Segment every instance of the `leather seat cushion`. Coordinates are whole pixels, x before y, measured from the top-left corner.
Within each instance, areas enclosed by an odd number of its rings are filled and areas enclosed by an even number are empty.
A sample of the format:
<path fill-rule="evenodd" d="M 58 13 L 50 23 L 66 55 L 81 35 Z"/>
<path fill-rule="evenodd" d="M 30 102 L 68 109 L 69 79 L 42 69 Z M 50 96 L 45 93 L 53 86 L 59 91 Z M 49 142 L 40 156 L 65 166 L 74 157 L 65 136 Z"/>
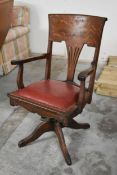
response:
<path fill-rule="evenodd" d="M 25 98 L 25 100 L 32 101 L 38 103 L 42 103 L 40 104 L 46 105 L 52 108 L 52 107 L 57 108 L 57 109 L 66 111 L 67 110 L 75 105 L 77 101 L 79 93 L 79 86 L 76 86 L 66 82 L 64 82 L 53 80 L 42 80 L 42 81 L 34 83 L 22 89 L 16 91 L 12 93 L 12 95 L 17 96 L 21 98 Z"/>

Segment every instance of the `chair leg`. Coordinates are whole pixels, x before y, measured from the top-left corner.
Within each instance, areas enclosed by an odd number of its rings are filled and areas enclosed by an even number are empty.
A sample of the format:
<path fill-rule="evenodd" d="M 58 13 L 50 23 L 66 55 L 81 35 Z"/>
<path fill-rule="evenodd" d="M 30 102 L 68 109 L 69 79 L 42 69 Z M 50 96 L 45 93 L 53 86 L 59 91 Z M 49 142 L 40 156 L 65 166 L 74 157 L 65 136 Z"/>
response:
<path fill-rule="evenodd" d="M 18 146 L 21 147 L 25 146 L 30 143 L 34 141 L 38 138 L 43 134 L 46 132 L 51 131 L 55 131 L 56 134 L 59 141 L 60 146 L 65 160 L 68 165 L 71 165 L 72 164 L 70 156 L 67 148 L 66 145 L 64 137 L 62 130 L 63 127 L 65 127 L 58 122 L 53 121 L 55 120 L 48 120 L 50 121 L 42 122 L 41 122 L 29 136 L 25 138 L 20 141 L 19 140 Z M 68 127 L 75 129 L 86 129 L 90 128 L 90 125 L 87 123 L 81 123 L 83 124 L 78 123 L 73 119 L 72 118 L 69 122 Z"/>
<path fill-rule="evenodd" d="M 87 123 L 78 123 L 73 119 L 72 118 L 69 122 L 68 127 L 72 128 L 73 129 L 86 129 L 90 128 L 90 125 Z"/>
<path fill-rule="evenodd" d="M 58 123 L 55 123 L 54 130 L 55 128 L 55 132 L 59 141 L 60 146 L 64 157 L 67 164 L 70 165 L 72 164 L 70 156 L 66 146 L 64 137 L 60 123 L 56 122 Z"/>
<path fill-rule="evenodd" d="M 19 140 L 18 146 L 21 147 L 25 146 L 30 143 L 34 141 L 38 138 L 44 133 L 49 131 L 53 131 L 54 130 L 53 123 L 52 124 L 49 120 L 48 122 L 41 122 L 29 136 L 20 141 Z"/>

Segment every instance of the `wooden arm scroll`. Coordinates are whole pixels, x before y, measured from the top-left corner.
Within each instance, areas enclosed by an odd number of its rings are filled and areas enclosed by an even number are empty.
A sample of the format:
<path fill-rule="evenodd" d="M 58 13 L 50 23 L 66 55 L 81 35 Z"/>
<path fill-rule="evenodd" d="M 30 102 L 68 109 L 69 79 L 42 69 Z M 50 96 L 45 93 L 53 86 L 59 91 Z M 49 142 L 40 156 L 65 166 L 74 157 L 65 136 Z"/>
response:
<path fill-rule="evenodd" d="M 85 81 L 88 76 L 94 72 L 94 68 L 92 67 L 90 68 L 85 70 L 79 73 L 78 78 L 80 81 Z"/>

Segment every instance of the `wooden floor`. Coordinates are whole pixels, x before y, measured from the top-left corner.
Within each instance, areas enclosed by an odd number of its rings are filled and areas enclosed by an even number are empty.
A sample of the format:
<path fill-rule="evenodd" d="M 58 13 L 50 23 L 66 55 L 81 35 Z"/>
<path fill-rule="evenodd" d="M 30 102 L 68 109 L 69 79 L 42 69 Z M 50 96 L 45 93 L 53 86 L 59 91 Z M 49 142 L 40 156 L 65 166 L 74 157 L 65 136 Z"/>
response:
<path fill-rule="evenodd" d="M 107 64 L 104 68 L 100 75 L 98 80 L 96 81 L 95 85 L 95 89 L 97 94 L 109 96 L 113 97 L 117 97 L 117 56 L 110 56 L 108 59 Z"/>

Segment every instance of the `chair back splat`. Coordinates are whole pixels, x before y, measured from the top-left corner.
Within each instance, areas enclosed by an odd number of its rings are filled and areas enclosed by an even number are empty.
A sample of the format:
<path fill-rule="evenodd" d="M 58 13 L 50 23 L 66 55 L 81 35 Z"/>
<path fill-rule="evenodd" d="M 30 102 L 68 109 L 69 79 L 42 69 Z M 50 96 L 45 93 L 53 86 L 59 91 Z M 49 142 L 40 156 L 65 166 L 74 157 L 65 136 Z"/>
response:
<path fill-rule="evenodd" d="M 25 108 L 31 112 L 36 113 L 40 115 L 44 121 L 36 127 L 32 134 L 22 140 L 18 143 L 19 147 L 23 147 L 40 137 L 44 133 L 49 131 L 53 131 L 56 133 L 65 160 L 68 165 L 72 164 L 70 156 L 66 146 L 64 136 L 62 130 L 63 127 L 68 127 L 74 129 L 87 129 L 91 126 L 87 123 L 77 123 L 73 118 L 80 114 L 84 108 L 87 103 L 91 103 L 93 89 L 98 58 L 99 54 L 100 47 L 102 34 L 104 25 L 107 18 L 93 16 L 74 14 L 49 14 L 49 31 L 48 46 L 47 53 L 40 56 L 32 57 L 26 59 L 20 60 L 15 60 L 11 63 L 19 65 L 19 71 L 17 79 L 17 84 L 19 89 L 9 94 L 11 106 L 19 105 Z M 52 50 L 53 42 L 60 42 L 64 41 L 66 45 L 68 58 L 68 65 L 67 76 L 66 81 L 51 80 L 51 68 Z M 46 59 L 46 64 L 45 79 L 38 82 L 33 83 L 25 88 L 23 81 L 23 64 L 29 62 L 34 61 L 40 59 Z M 82 49 L 85 44 L 90 47 L 94 47 L 95 49 L 93 60 L 89 68 L 79 73 L 78 78 L 81 84 L 76 84 L 74 81 L 74 76 L 77 63 Z M 87 77 L 90 77 L 88 88 L 85 86 Z"/>
<path fill-rule="evenodd" d="M 84 45 L 85 44 L 86 44 L 91 47 L 95 47 L 95 53 L 94 58 L 92 64 L 96 67 L 98 59 L 98 57 L 100 46 L 101 39 L 103 30 L 104 24 L 107 19 L 108 18 L 104 18 L 95 16 L 69 14 L 50 14 L 49 17 L 49 34 L 48 51 L 50 54 L 51 56 L 52 48 L 52 43 L 54 42 L 58 42 L 65 41 L 67 49 L 68 57 L 68 67 L 67 80 L 68 80 L 73 82 L 76 65 L 78 61 L 79 56 Z M 46 77 L 49 78 L 49 75 Z"/>

